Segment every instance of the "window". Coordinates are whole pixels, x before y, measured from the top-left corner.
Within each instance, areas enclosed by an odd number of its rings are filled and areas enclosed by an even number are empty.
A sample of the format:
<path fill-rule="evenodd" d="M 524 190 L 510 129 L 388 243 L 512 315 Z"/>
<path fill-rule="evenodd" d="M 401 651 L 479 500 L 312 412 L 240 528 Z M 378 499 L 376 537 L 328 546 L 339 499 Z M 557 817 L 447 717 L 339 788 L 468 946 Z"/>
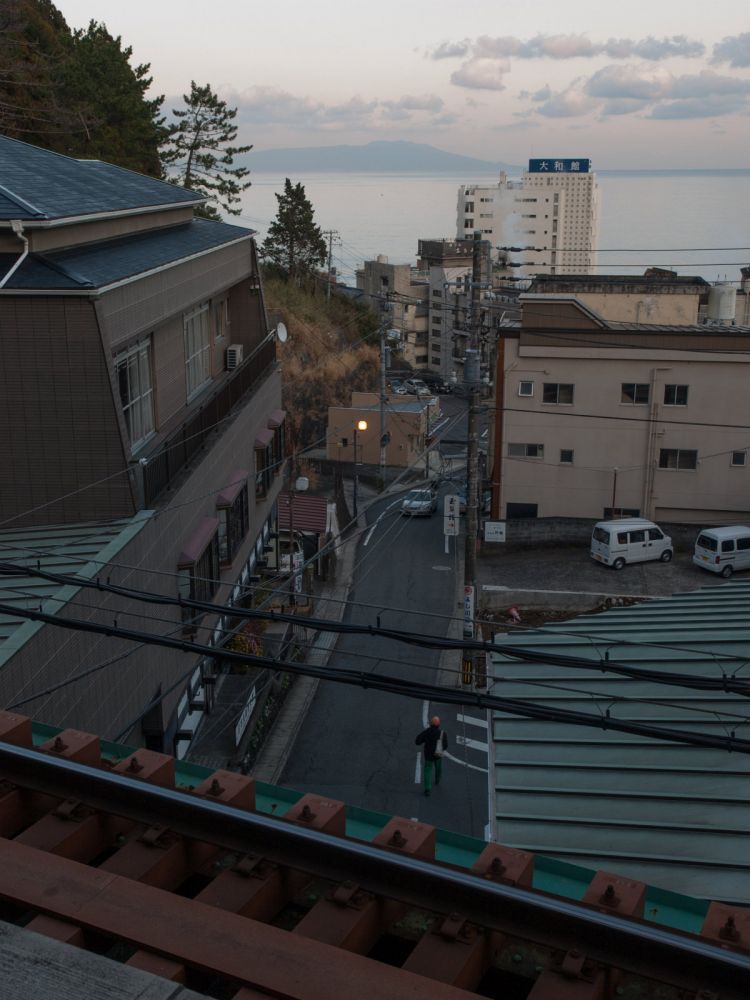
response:
<path fill-rule="evenodd" d="M 178 593 L 181 598 L 206 602 L 211 601 L 220 584 L 219 568 L 218 519 L 206 517 L 201 522 L 188 543 L 178 562 Z M 202 611 L 189 607 L 182 607 L 182 619 L 186 626 L 194 627 L 203 615 Z"/>
<path fill-rule="evenodd" d="M 664 404 L 675 406 L 686 406 L 688 399 L 688 385 L 669 384 L 664 386 Z"/>
<path fill-rule="evenodd" d="M 737 551 L 745 551 L 750 550 L 750 537 L 746 536 L 737 539 Z"/>
<path fill-rule="evenodd" d="M 646 538 L 645 530 L 639 530 L 634 530 L 629 533 L 629 538 L 631 543 L 641 543 L 645 542 Z"/>
<path fill-rule="evenodd" d="M 188 399 L 210 379 L 210 339 L 208 317 L 208 306 L 204 305 L 184 317 L 184 335 L 187 388 Z"/>
<path fill-rule="evenodd" d="M 746 465 L 746 451 L 732 451 L 731 454 L 731 459 L 730 464 L 734 467 L 742 467 Z"/>
<path fill-rule="evenodd" d="M 508 453 L 509 457 L 539 458 L 543 458 L 543 444 L 520 444 L 508 443 Z"/>
<path fill-rule="evenodd" d="M 648 404 L 650 396 L 650 387 L 648 383 L 622 383 L 621 388 L 621 403 L 638 404 Z"/>
<path fill-rule="evenodd" d="M 735 549 L 735 545 L 734 540 L 730 539 L 728 540 L 723 540 L 721 543 L 721 553 L 733 552 Z"/>
<path fill-rule="evenodd" d="M 562 404 L 572 404 L 574 395 L 574 384 L 547 383 L 543 383 L 543 403 Z"/>
<path fill-rule="evenodd" d="M 533 381 L 520 381 L 518 389 L 518 395 L 522 397 L 533 397 L 533 389 L 534 385 Z"/>
<path fill-rule="evenodd" d="M 230 504 L 219 506 L 221 496 L 217 504 L 217 511 L 219 520 L 218 533 L 218 543 L 219 559 L 221 564 L 227 564 L 231 563 L 248 531 L 249 527 L 249 509 L 248 486 L 245 480 L 239 491 Z"/>
<path fill-rule="evenodd" d="M 266 428 L 258 433 L 254 444 L 255 466 L 255 498 L 261 498 L 265 497 L 272 483 L 274 470 L 274 460 L 273 451 L 274 429 Z"/>
<path fill-rule="evenodd" d="M 218 340 L 226 336 L 228 332 L 228 302 L 226 299 L 219 302 L 213 303 L 213 311 L 214 333 L 215 339 Z"/>
<path fill-rule="evenodd" d="M 664 537 L 663 533 L 658 529 L 652 528 L 647 530 L 647 535 L 649 540 L 652 541 L 662 540 Z"/>
<path fill-rule="evenodd" d="M 574 451 L 571 449 L 560 449 L 560 464 L 573 464 L 574 458 Z"/>
<path fill-rule="evenodd" d="M 147 439 L 154 431 L 153 394 L 151 371 L 151 338 L 138 342 L 123 352 L 115 356 L 114 363 L 124 417 L 133 450 Z"/>
<path fill-rule="evenodd" d="M 538 516 L 538 505 L 533 503 L 506 503 L 506 519 L 535 518 Z"/>
<path fill-rule="evenodd" d="M 664 469 L 674 469 L 695 470 L 697 467 L 697 450 L 671 449 L 660 449 L 659 468 Z"/>

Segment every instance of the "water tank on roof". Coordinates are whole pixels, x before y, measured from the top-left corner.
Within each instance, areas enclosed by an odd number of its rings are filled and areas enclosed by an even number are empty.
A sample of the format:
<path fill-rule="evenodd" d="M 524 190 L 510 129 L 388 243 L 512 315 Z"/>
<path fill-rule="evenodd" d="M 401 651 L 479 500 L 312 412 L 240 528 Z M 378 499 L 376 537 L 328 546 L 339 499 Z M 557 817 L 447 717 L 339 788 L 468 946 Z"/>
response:
<path fill-rule="evenodd" d="M 382 264 L 388 264 L 388 255 L 378 254 L 376 258 L 377 263 Z"/>
<path fill-rule="evenodd" d="M 733 285 L 727 282 L 719 282 L 711 287 L 709 293 L 706 320 L 707 324 L 726 325 L 731 325 L 735 322 L 736 302 L 736 290 Z"/>

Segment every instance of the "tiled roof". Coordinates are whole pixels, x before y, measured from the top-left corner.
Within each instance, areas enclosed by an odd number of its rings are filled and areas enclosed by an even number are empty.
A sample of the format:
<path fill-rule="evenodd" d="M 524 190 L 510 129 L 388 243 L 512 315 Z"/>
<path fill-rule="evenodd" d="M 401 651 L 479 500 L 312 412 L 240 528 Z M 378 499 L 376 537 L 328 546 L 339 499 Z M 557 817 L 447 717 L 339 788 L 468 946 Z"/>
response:
<path fill-rule="evenodd" d="M 22 572 L 27 567 L 68 575 L 76 575 L 90 581 L 146 524 L 152 512 L 144 511 L 131 518 L 107 522 L 74 524 L 56 527 L 0 529 L 0 562 L 12 563 L 22 571 L 17 575 L 0 574 L 0 604 L 43 611 L 55 615 L 80 589 L 73 585 L 62 585 Z M 0 666 L 17 652 L 43 625 L 19 616 L 0 614 Z"/>
<path fill-rule="evenodd" d="M 152 207 L 194 204 L 203 200 L 196 192 L 101 161 L 78 160 L 0 135 L 0 220 L 51 220 Z"/>
<path fill-rule="evenodd" d="M 189 223 L 54 252 L 30 254 L 5 285 L 5 289 L 24 290 L 66 289 L 71 290 L 96 289 L 223 245 L 253 235 L 253 231 L 229 224 L 198 218 Z M 0 280 L 18 260 L 18 255 L 0 254 Z"/>
<path fill-rule="evenodd" d="M 749 699 L 736 692 L 671 686 L 648 679 L 623 676 L 607 670 L 607 661 L 692 677 L 747 676 L 750 659 L 750 581 L 736 582 L 544 626 L 540 629 L 497 637 L 498 655 L 493 654 L 493 693 L 529 701 L 538 706 L 584 712 L 602 721 L 599 729 L 496 713 L 493 722 L 495 814 L 499 841 L 571 862 L 618 873 L 695 896 L 745 902 L 750 896 L 750 871 L 744 838 L 750 821 L 750 755 L 665 741 L 608 729 L 607 718 L 724 737 L 747 738 Z M 549 663 L 554 654 L 564 654 L 595 665 L 597 670 Z M 523 661 L 501 655 L 515 645 L 532 650 L 537 658 Z"/>

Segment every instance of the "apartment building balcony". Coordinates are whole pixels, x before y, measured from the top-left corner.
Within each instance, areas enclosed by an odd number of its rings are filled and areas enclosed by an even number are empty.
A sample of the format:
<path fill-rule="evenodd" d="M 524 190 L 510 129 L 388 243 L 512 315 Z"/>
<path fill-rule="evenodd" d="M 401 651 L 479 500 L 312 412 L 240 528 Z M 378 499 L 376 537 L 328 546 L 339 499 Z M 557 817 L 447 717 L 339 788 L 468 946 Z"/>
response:
<path fill-rule="evenodd" d="M 180 423 L 148 449 L 144 449 L 132 466 L 137 482 L 137 495 L 142 498 L 141 507 L 153 507 L 166 491 L 174 487 L 193 458 L 205 447 L 210 436 L 220 434 L 222 430 L 222 422 L 240 407 L 247 397 L 276 368 L 276 347 L 274 338 L 270 335 L 233 371 L 203 396 L 197 409 L 191 409 Z"/>

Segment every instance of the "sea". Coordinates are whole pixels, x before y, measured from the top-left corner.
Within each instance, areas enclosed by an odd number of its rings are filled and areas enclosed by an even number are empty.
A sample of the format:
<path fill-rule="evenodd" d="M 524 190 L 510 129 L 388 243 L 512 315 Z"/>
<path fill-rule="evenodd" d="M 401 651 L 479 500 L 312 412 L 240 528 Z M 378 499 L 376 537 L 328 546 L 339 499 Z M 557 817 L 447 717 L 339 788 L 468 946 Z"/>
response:
<path fill-rule="evenodd" d="M 596 171 L 602 199 L 597 272 L 639 275 L 649 266 L 669 267 L 681 274 L 699 275 L 710 281 L 740 282 L 740 267 L 750 265 L 750 169 L 746 170 Z M 293 183 L 301 182 L 314 209 L 316 223 L 325 231 L 334 230 L 333 264 L 343 282 L 354 285 L 354 270 L 381 253 L 391 262 L 415 264 L 419 238 L 455 238 L 457 194 L 460 184 L 490 184 L 497 179 L 495 174 L 450 175 L 442 173 L 309 173 L 306 177 L 291 176 Z M 252 186 L 244 192 L 238 223 L 256 230 L 261 241 L 277 211 L 276 193 L 283 191 L 284 176 L 251 172 Z"/>

